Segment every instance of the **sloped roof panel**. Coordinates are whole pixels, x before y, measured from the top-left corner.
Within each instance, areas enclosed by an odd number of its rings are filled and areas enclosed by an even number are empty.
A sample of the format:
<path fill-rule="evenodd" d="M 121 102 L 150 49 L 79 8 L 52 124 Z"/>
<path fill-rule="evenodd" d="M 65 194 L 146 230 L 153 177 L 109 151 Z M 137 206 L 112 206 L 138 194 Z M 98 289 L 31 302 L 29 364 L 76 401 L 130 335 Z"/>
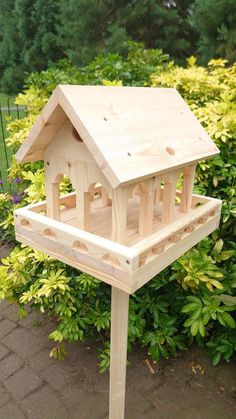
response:
<path fill-rule="evenodd" d="M 64 85 L 60 85 L 55 91 L 35 125 L 29 137 L 19 150 L 17 156 L 20 161 L 27 161 L 42 158 L 45 149 L 67 116 L 79 133 L 87 147 L 113 187 L 139 179 L 142 179 L 213 156 L 219 151 L 202 126 L 179 94 L 176 89 L 167 88 L 118 87 Z"/>

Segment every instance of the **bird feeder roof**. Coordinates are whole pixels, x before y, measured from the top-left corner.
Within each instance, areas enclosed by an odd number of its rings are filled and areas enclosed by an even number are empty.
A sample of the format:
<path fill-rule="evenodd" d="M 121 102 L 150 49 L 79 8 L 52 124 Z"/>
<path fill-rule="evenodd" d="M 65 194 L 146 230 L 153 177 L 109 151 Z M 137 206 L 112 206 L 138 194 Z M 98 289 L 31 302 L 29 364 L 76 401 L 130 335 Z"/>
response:
<path fill-rule="evenodd" d="M 16 157 L 19 162 L 30 162 L 44 159 L 44 153 L 50 143 L 65 121 L 69 119 L 98 165 L 114 189 L 120 185 L 142 180 L 216 155 L 219 151 L 202 126 L 176 89 L 172 88 L 131 87 L 59 85 L 55 90 L 39 116 L 28 137 L 18 151 Z"/>

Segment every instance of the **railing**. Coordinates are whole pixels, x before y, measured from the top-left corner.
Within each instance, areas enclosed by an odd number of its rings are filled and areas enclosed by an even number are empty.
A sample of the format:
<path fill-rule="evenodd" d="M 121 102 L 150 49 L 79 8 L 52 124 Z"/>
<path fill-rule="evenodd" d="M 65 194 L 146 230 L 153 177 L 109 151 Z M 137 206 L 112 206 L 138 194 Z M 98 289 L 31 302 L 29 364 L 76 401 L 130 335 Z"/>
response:
<path fill-rule="evenodd" d="M 11 190 L 11 185 L 8 181 L 7 177 L 7 173 L 10 165 L 11 157 L 11 152 L 6 143 L 7 135 L 6 127 L 9 119 L 11 118 L 11 120 L 23 118 L 26 115 L 27 111 L 26 107 L 18 105 L 14 103 L 14 97 L 9 97 L 0 102 L 0 192 L 2 191 Z"/>

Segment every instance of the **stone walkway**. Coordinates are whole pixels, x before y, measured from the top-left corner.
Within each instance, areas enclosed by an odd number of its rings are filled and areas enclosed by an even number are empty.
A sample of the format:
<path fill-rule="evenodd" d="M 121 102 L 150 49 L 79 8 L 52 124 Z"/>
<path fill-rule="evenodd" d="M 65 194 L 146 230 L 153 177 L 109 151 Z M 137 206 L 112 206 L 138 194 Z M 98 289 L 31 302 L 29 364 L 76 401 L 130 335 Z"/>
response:
<path fill-rule="evenodd" d="M 37 313 L 31 312 L 27 318 L 19 321 L 18 308 L 3 301 L 0 305 L 0 419 L 108 419 L 108 373 L 102 375 L 98 373 L 97 359 L 97 348 L 94 343 L 78 344 L 71 344 L 67 346 L 68 355 L 65 361 L 57 361 L 50 358 L 49 354 L 52 343 L 48 341 L 47 336 L 56 327 L 51 321 L 43 321 Z M 236 367 L 235 363 L 216 368 L 212 368 L 210 360 L 196 348 L 184 353 L 177 358 L 162 362 L 157 365 L 146 363 L 146 353 L 140 349 L 129 355 L 130 365 L 127 372 L 127 390 L 126 413 L 125 419 L 236 419 Z"/>

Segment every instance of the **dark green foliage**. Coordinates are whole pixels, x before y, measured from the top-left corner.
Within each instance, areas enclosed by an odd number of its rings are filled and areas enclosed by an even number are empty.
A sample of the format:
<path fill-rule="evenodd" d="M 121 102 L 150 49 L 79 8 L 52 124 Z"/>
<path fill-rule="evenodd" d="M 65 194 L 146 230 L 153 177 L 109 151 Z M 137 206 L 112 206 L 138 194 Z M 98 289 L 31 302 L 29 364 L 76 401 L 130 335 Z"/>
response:
<path fill-rule="evenodd" d="M 58 4 L 53 0 L 36 0 L 32 1 L 28 0 L 0 0 L 0 8 L 1 12 L 0 19 L 0 79 L 1 77 L 0 87 L 1 91 L 12 93 L 17 92 L 22 85 L 27 74 L 36 69 L 41 70 L 64 56 L 57 43 L 58 37 L 57 29 L 58 17 Z"/>
<path fill-rule="evenodd" d="M 213 57 L 226 57 L 232 64 L 236 58 L 236 4 L 235 0 L 196 0 L 191 15 L 190 21 L 192 25 L 199 34 L 198 51 L 202 62 L 206 64 L 209 59 Z"/>
<path fill-rule="evenodd" d="M 235 61 L 236 31 L 235 27 L 236 13 L 236 4 L 234 0 L 180 0 L 176 1 L 154 0 L 47 0 L 0 0 L 0 89 L 5 92 L 15 93 L 22 86 L 27 74 L 33 71 L 40 71 L 55 63 L 62 58 L 68 58 L 73 65 L 86 65 L 98 55 L 117 54 L 127 58 L 129 41 L 142 42 L 148 49 L 161 49 L 177 62 L 183 64 L 186 57 L 196 53 L 198 45 L 198 52 L 202 61 L 206 63 L 211 57 L 225 57 L 231 62 Z"/>
<path fill-rule="evenodd" d="M 191 43 L 193 37 L 193 33 L 187 19 L 189 8 L 192 2 L 191 0 L 185 0 L 184 5 L 180 2 L 170 2 L 151 0 L 146 1 L 134 0 L 119 1 L 113 0 L 104 0 L 100 1 L 86 0 L 69 0 L 65 3 L 61 1 L 61 38 L 60 43 L 65 53 L 74 64 L 81 64 L 95 57 L 96 54 L 102 51 L 123 53 L 125 50 L 125 42 L 132 39 L 139 42 L 143 42 L 147 48 L 161 48 L 173 57 L 182 58 L 193 51 Z"/>

